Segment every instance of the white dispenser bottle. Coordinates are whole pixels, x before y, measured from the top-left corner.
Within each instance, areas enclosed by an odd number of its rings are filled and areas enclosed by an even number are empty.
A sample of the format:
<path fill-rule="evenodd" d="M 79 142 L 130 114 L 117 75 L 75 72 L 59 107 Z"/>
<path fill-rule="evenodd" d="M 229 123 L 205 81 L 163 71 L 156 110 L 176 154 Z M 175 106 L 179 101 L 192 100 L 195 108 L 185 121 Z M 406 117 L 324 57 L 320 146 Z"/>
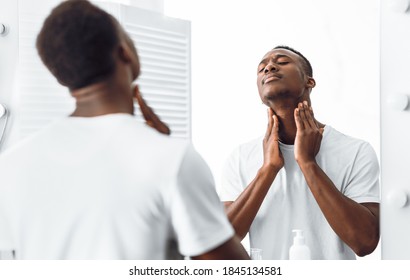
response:
<path fill-rule="evenodd" d="M 289 259 L 292 260 L 310 260 L 311 256 L 309 247 L 305 244 L 305 239 L 303 235 L 303 231 L 301 230 L 296 229 L 291 231 L 296 233 L 293 240 L 293 244 L 290 248 L 289 253 Z"/>

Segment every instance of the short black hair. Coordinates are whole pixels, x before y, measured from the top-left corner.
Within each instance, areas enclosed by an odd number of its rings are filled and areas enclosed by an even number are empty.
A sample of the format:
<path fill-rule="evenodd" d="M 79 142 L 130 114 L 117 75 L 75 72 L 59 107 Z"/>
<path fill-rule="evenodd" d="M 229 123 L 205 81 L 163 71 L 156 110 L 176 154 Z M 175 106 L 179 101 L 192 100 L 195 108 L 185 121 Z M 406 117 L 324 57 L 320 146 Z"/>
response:
<path fill-rule="evenodd" d="M 120 44 L 120 36 L 116 21 L 111 15 L 87 1 L 83 0 L 69 0 L 62 3 L 53 9 L 51 13 L 46 19 L 40 32 L 37 38 L 36 45 L 38 52 L 43 62 L 46 66 L 62 85 L 66 86 L 71 90 L 80 88 L 102 80 L 113 74 L 115 67 L 115 60 L 113 54 L 114 48 Z"/>
<path fill-rule="evenodd" d="M 308 59 L 302 54 L 298 51 L 288 46 L 284 45 L 280 45 L 273 48 L 274 49 L 285 49 L 290 51 L 296 54 L 300 57 L 302 58 L 302 65 L 306 74 L 311 77 L 313 77 L 313 70 L 311 65 Z"/>

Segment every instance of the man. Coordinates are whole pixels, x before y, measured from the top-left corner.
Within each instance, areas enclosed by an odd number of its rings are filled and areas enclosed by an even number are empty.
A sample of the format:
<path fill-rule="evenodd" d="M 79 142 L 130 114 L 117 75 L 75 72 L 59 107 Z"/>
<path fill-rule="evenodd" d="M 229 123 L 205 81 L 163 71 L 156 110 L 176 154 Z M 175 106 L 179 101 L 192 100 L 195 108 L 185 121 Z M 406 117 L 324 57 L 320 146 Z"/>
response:
<path fill-rule="evenodd" d="M 249 232 L 250 246 L 263 249 L 263 259 L 289 259 L 289 249 L 292 244 L 292 229 L 302 229 L 313 259 L 355 259 L 355 254 L 362 256 L 369 254 L 376 248 L 379 238 L 379 171 L 378 162 L 374 151 L 368 143 L 345 135 L 332 128 L 317 121 L 314 117 L 310 99 L 310 93 L 315 84 L 310 63 L 303 55 L 290 47 L 278 46 L 265 55 L 258 66 L 257 83 L 261 101 L 268 106 L 268 126 L 264 139 L 260 138 L 242 145 L 233 152 L 225 167 L 220 195 L 225 204 L 228 216 L 238 235 L 242 238 Z"/>
<path fill-rule="evenodd" d="M 37 40 L 37 49 L 44 63 L 62 85 L 67 86 L 76 101 L 76 107 L 72 115 L 56 123 L 4 153 L 0 160 L 0 250 L 15 250 L 17 259 L 166 259 L 167 244 L 176 241 L 182 254 L 197 259 L 247 259 L 247 255 L 234 233 L 215 191 L 213 179 L 208 167 L 188 141 L 172 139 L 137 121 L 133 116 L 134 105 L 133 96 L 137 98 L 148 124 L 163 133 L 169 134 L 169 130 L 144 102 L 137 88 L 132 89 L 131 83 L 138 77 L 140 68 L 137 53 L 131 40 L 116 20 L 110 15 L 86 1 L 65 1 L 54 9 L 45 21 Z"/>

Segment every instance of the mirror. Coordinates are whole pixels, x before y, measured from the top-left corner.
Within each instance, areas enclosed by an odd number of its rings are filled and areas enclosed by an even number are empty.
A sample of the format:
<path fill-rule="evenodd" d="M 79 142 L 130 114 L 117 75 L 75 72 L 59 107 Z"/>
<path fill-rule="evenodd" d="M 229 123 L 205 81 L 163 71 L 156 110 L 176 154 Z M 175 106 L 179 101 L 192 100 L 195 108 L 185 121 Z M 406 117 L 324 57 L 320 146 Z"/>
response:
<path fill-rule="evenodd" d="M 316 85 L 311 94 L 312 105 L 318 120 L 335 128 L 345 134 L 368 141 L 373 147 L 380 159 L 379 84 L 379 24 L 380 2 L 370 0 L 358 1 L 294 0 L 290 1 L 270 0 L 246 1 L 209 1 L 165 0 L 164 11 L 166 15 L 190 20 L 192 24 L 192 118 L 193 143 L 209 164 L 214 174 L 216 183 L 220 183 L 221 169 L 226 159 L 235 147 L 263 135 L 266 127 L 266 107 L 261 104 L 256 85 L 256 69 L 259 62 L 266 52 L 277 45 L 288 45 L 301 52 L 311 62 Z M 380 258 L 380 246 L 375 252 L 366 258 Z"/>

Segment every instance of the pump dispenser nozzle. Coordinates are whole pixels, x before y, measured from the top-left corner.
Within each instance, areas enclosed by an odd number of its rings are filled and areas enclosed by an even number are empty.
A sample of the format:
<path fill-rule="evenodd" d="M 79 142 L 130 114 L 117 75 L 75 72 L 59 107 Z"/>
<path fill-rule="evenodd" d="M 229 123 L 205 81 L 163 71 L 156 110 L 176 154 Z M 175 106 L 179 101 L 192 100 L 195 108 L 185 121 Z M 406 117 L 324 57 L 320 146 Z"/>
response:
<path fill-rule="evenodd" d="M 310 251 L 309 247 L 305 244 L 305 238 L 303 235 L 303 231 L 299 229 L 295 229 L 291 231 L 297 234 L 293 237 L 293 244 L 290 248 L 289 253 L 289 259 L 292 260 L 308 260 L 311 258 L 310 255 Z"/>
<path fill-rule="evenodd" d="M 303 235 L 303 231 L 298 229 L 294 229 L 296 230 L 292 230 L 292 232 L 296 233 L 296 234 L 293 239 L 293 245 L 304 245 L 305 243 L 305 239 Z"/>

